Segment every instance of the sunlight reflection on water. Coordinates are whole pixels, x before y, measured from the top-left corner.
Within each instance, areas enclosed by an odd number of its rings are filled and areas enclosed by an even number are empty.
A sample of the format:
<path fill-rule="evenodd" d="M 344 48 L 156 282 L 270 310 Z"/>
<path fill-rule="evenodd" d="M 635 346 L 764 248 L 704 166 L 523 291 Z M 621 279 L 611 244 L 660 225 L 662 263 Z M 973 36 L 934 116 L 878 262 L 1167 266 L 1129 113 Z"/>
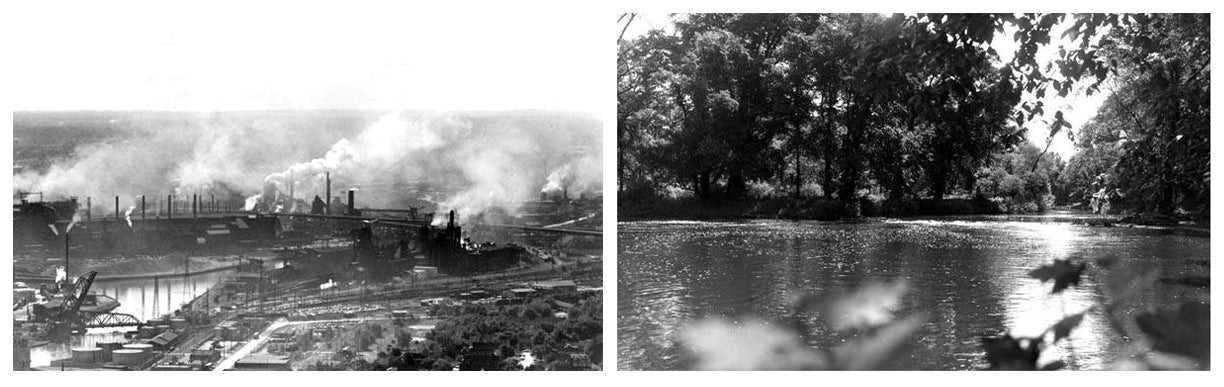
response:
<path fill-rule="evenodd" d="M 1002 332 L 1035 336 L 1065 316 L 1085 311 L 1102 295 L 1099 274 L 1089 271 L 1079 286 L 1056 295 L 1049 294 L 1052 285 L 1029 278 L 1028 271 L 1057 259 L 1114 255 L 1133 267 L 1181 274 L 1198 270 L 1192 262 L 1209 258 L 1209 239 L 1142 230 L 1091 227 L 1061 222 L 1041 222 L 1042 218 L 983 217 L 975 219 L 927 220 L 892 220 L 845 223 L 806 221 L 680 222 L 629 222 L 618 225 L 618 368 L 623 369 L 671 369 L 677 367 L 680 357 L 674 343 L 676 331 L 695 318 L 720 317 L 736 320 L 752 315 L 777 319 L 789 313 L 792 296 L 857 286 L 869 282 L 908 278 L 914 290 L 906 298 L 902 314 L 927 310 L 932 317 L 919 332 L 916 348 L 893 365 L 898 369 L 970 369 L 985 366 L 978 337 Z M 1072 369 L 1099 369 L 1116 357 L 1124 344 L 1101 311 L 1093 310 L 1067 340 L 1043 354 L 1042 363 L 1061 358 Z M 1194 296 L 1193 290 L 1160 288 L 1151 301 L 1159 304 Z M 817 339 L 813 346 L 832 345 Z"/>

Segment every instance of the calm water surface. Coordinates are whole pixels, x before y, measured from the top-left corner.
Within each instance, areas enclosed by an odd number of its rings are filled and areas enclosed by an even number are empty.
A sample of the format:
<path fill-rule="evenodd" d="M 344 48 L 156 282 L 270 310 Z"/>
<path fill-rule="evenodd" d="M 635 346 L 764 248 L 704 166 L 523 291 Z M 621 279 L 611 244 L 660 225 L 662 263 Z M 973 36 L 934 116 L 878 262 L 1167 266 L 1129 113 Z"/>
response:
<path fill-rule="evenodd" d="M 144 322 L 176 310 L 231 274 L 230 270 L 210 273 L 191 275 L 185 283 L 182 276 L 171 276 L 158 279 L 155 284 L 154 279 L 98 280 L 93 283 L 89 292 L 110 296 L 122 304 L 112 312 L 132 315 Z M 52 343 L 31 349 L 31 367 L 48 366 L 52 360 L 62 359 L 71 357 L 71 348 L 96 346 L 97 343 L 128 342 L 123 333 L 134 328 L 110 328 L 108 329 L 90 329 L 86 335 L 73 336 L 70 343 Z"/>
<path fill-rule="evenodd" d="M 740 321 L 751 315 L 776 320 L 790 313 L 790 300 L 799 295 L 852 287 L 874 281 L 908 280 L 910 288 L 899 316 L 925 310 L 929 317 L 908 353 L 889 367 L 896 369 L 941 370 L 977 369 L 986 366 L 979 339 L 985 333 L 1037 334 L 1065 316 L 1086 310 L 1103 297 L 1102 272 L 1090 266 L 1079 286 L 1058 295 L 1050 295 L 1051 283 L 1043 284 L 1026 276 L 1032 269 L 1056 259 L 1113 255 L 1123 267 L 1160 270 L 1162 276 L 1208 275 L 1209 238 L 1176 235 L 1167 231 L 1073 225 L 1062 216 L 945 218 L 921 220 L 873 220 L 862 223 L 768 220 L 733 222 L 645 221 L 618 224 L 618 368 L 629 370 L 677 369 L 680 362 L 677 332 L 694 318 L 717 317 Z M 1072 369 L 1101 369 L 1122 355 L 1126 343 L 1097 308 L 1090 312 L 1069 339 L 1043 353 L 1040 363 L 1061 359 Z M 1142 298 L 1149 305 L 1171 305 L 1184 300 L 1207 300 L 1207 289 L 1158 284 Z M 834 345 L 816 338 L 812 346 Z"/>

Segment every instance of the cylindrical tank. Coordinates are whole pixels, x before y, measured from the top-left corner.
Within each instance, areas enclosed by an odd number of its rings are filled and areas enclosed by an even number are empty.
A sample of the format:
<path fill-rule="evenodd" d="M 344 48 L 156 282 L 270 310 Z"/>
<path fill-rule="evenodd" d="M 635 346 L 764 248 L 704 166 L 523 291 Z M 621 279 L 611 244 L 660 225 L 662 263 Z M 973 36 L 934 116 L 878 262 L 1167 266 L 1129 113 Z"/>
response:
<path fill-rule="evenodd" d="M 129 365 L 138 365 L 144 362 L 146 356 L 145 351 L 138 349 L 120 349 L 112 352 L 112 358 L 114 363 Z"/>
<path fill-rule="evenodd" d="M 170 328 L 174 330 L 180 330 L 186 328 L 187 324 L 186 319 L 176 318 L 171 320 L 170 324 Z"/>
<path fill-rule="evenodd" d="M 141 350 L 147 352 L 151 352 L 153 349 L 153 345 L 144 343 L 133 343 L 129 344 L 125 344 L 123 349 L 132 349 Z"/>
<path fill-rule="evenodd" d="M 93 348 L 86 347 L 84 348 L 74 348 L 71 350 L 72 356 L 72 360 L 77 363 L 93 364 L 94 363 L 101 363 L 105 361 L 103 355 L 104 351 L 102 348 L 92 347 Z"/>

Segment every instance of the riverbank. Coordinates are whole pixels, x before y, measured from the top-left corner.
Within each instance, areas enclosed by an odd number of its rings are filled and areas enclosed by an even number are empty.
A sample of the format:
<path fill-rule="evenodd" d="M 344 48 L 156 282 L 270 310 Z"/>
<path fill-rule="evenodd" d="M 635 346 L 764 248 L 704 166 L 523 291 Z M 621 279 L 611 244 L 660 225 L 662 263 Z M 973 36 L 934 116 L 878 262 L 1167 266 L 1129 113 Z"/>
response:
<path fill-rule="evenodd" d="M 91 271 L 99 272 L 96 281 L 143 279 L 176 275 L 181 276 L 187 269 L 192 274 L 204 274 L 233 269 L 241 258 L 270 259 L 276 257 L 270 252 L 263 254 L 255 251 L 251 254 L 216 256 L 196 256 L 188 257 L 180 252 L 163 256 L 149 256 L 102 258 L 76 258 L 71 260 L 70 277 Z M 64 264 L 62 259 L 49 258 L 44 260 L 19 260 L 14 265 L 14 281 L 29 282 L 52 281 L 55 277 L 55 268 Z"/>
<path fill-rule="evenodd" d="M 995 202 L 985 198 L 964 199 L 881 201 L 862 199 L 848 206 L 838 201 L 825 199 L 804 199 L 797 201 L 787 198 L 773 198 L 738 200 L 706 200 L 657 198 L 650 200 L 618 200 L 618 221 L 686 220 L 693 221 L 723 221 L 773 219 L 796 220 L 841 221 L 878 217 L 893 218 L 986 216 L 1002 216 L 1021 221 L 1031 218 L 1046 222 L 1064 222 L 1099 227 L 1117 227 L 1161 230 L 1180 235 L 1210 237 L 1210 219 L 1185 215 L 1173 217 L 1167 216 L 1146 216 L 1131 214 L 1096 215 L 1087 211 L 1063 208 L 1037 212 L 1022 212 L 1006 211 Z"/>
<path fill-rule="evenodd" d="M 618 220 L 723 220 L 756 219 L 822 220 L 827 221 L 868 217 L 942 216 L 947 215 L 995 215 L 1007 213 L 995 202 L 980 198 L 935 200 L 931 199 L 890 201 L 886 200 L 873 200 L 864 198 L 848 204 L 835 200 L 820 198 L 793 199 L 789 198 L 763 198 L 736 200 L 713 199 L 704 201 L 692 199 L 650 198 L 645 199 L 618 198 Z"/>

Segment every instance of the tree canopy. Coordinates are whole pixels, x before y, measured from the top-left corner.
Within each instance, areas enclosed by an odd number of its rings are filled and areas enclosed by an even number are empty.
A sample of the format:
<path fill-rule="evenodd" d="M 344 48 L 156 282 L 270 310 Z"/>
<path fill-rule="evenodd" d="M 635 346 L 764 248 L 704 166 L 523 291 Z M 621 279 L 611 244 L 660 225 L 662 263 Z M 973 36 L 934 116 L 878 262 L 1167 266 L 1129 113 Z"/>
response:
<path fill-rule="evenodd" d="M 870 195 L 896 200 L 1025 191 L 999 190 L 1003 172 L 1033 179 L 1028 196 L 1082 195 L 1087 174 L 1116 173 L 1118 187 L 1144 211 L 1171 213 L 1182 204 L 1205 208 L 1208 188 L 1209 15 L 1077 14 L 928 14 L 883 16 L 875 14 L 675 14 L 673 32 L 654 31 L 618 42 L 618 179 L 622 190 L 683 190 L 702 200 L 746 197 L 757 184 L 783 187 L 795 199 L 808 192 L 849 205 Z M 1050 137 L 1076 134 L 1060 111 L 1046 112 L 1045 95 L 1067 96 L 1076 91 L 1110 94 L 1097 117 L 1078 131 L 1081 154 L 1066 163 L 1026 143 L 1027 130 L 1040 130 Z M 1006 62 L 991 43 L 1012 32 L 1016 50 Z M 1058 42 L 1058 54 L 1051 63 L 1039 63 L 1037 51 Z M 1118 159 L 1106 167 L 1098 158 L 1108 154 Z M 1073 177 L 1062 173 L 1063 167 L 1076 169 Z"/>

